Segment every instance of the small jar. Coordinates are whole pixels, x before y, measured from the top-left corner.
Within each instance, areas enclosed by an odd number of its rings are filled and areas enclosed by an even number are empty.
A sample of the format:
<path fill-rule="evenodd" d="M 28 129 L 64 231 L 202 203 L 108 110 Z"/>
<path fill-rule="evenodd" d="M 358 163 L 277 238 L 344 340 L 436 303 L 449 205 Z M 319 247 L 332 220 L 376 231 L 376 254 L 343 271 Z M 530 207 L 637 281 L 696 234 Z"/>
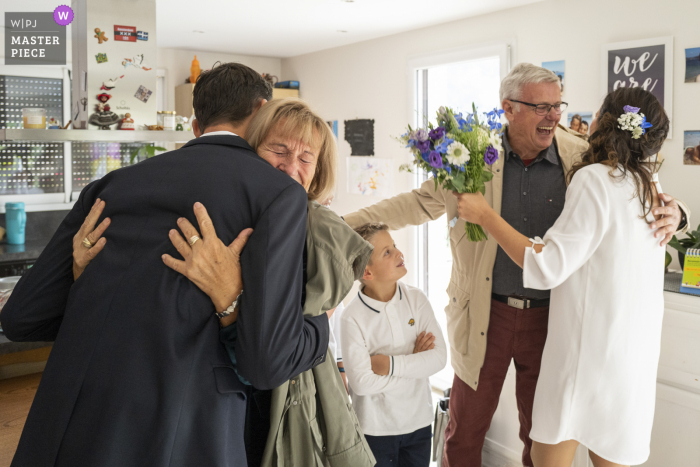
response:
<path fill-rule="evenodd" d="M 175 123 L 176 111 L 157 111 L 157 119 L 158 125 L 163 127 L 164 130 L 175 130 L 176 122 Z"/>
<path fill-rule="evenodd" d="M 41 108 L 22 108 L 23 124 L 23 129 L 46 129 L 46 110 Z"/>

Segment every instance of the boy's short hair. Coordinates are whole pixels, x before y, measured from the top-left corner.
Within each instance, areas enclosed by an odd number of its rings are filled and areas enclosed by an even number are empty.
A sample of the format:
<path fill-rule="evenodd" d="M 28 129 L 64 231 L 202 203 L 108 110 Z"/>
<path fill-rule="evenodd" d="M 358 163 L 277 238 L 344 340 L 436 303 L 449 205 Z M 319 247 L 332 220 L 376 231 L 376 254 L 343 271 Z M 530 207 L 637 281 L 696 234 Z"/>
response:
<path fill-rule="evenodd" d="M 366 241 L 370 242 L 378 232 L 383 231 L 389 231 L 388 226 L 383 223 L 371 222 L 362 225 L 354 229 L 356 233 L 362 237 Z M 371 256 L 368 265 L 372 264 Z"/>

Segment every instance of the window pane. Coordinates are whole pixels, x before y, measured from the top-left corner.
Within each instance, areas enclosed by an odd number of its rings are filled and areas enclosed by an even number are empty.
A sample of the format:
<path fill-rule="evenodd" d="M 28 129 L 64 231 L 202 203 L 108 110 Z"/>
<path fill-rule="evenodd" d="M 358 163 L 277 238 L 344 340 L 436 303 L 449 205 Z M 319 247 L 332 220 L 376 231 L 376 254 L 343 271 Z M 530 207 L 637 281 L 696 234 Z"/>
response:
<path fill-rule="evenodd" d="M 496 56 L 469 61 L 453 63 L 428 69 L 427 86 L 427 115 L 430 121 L 434 123 L 437 110 L 440 106 L 447 106 L 466 114 L 472 112 L 472 101 L 476 104 L 480 116 L 496 107 L 500 107 L 499 97 L 500 77 L 500 58 Z M 427 224 L 427 288 L 429 300 L 446 339 L 447 333 L 446 317 L 444 310 L 450 301 L 446 291 L 451 275 L 452 259 L 447 215 L 443 216 L 437 220 Z M 438 388 L 451 387 L 454 374 L 450 363 L 448 346 L 448 363 L 445 369 L 431 377 L 431 383 Z"/>
<path fill-rule="evenodd" d="M 112 171 L 130 165 L 131 154 L 139 148 L 147 145 L 149 143 L 87 142 L 73 142 L 71 147 L 72 155 L 73 173 L 72 192 L 79 192 L 89 183 L 102 177 Z M 134 163 L 144 159 L 141 154 L 138 159 L 134 159 Z"/>
<path fill-rule="evenodd" d="M 481 59 L 455 63 L 430 68 L 428 75 L 428 118 L 434 123 L 437 109 L 441 106 L 448 106 L 465 114 L 472 111 L 472 101 L 476 104 L 480 116 L 496 107 L 500 107 L 499 98 L 500 76 L 500 59 L 497 55 Z"/>
<path fill-rule="evenodd" d="M 8 143 L 0 142 L 0 195 L 60 193 L 64 191 L 64 152 L 62 143 Z M 61 79 L 25 77 L 0 75 L 0 129 L 22 128 L 22 108 L 42 108 L 46 110 L 47 121 L 52 117 L 61 122 L 63 110 L 62 103 L 62 96 L 63 83 Z"/>

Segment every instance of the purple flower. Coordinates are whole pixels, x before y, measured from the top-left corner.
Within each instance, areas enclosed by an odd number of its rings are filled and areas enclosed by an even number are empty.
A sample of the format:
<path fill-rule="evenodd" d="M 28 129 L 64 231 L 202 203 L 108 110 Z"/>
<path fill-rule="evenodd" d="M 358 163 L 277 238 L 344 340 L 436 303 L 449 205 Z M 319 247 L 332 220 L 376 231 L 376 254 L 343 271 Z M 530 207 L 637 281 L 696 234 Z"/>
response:
<path fill-rule="evenodd" d="M 495 163 L 498 159 L 499 154 L 497 150 L 491 145 L 487 148 L 487 149 L 484 155 L 484 160 L 486 164 L 491 165 Z"/>
<path fill-rule="evenodd" d="M 414 131 L 412 135 L 412 139 L 422 142 L 422 141 L 426 141 L 428 138 L 428 133 L 426 130 L 422 129 L 418 129 Z"/>
<path fill-rule="evenodd" d="M 429 134 L 430 138 L 434 141 L 436 141 L 442 138 L 445 134 L 446 133 L 445 128 L 441 127 L 437 127 L 429 132 Z"/>
<path fill-rule="evenodd" d="M 627 105 L 623 107 L 624 112 L 638 113 L 640 110 L 640 108 L 635 107 L 628 105 Z"/>
<path fill-rule="evenodd" d="M 428 151 L 430 146 L 430 142 L 429 140 L 426 140 L 422 141 L 416 141 L 415 146 L 419 151 L 424 152 Z"/>
<path fill-rule="evenodd" d="M 443 167 L 443 163 L 442 158 L 438 152 L 436 151 L 431 151 L 428 157 L 430 165 L 436 169 L 439 169 Z"/>

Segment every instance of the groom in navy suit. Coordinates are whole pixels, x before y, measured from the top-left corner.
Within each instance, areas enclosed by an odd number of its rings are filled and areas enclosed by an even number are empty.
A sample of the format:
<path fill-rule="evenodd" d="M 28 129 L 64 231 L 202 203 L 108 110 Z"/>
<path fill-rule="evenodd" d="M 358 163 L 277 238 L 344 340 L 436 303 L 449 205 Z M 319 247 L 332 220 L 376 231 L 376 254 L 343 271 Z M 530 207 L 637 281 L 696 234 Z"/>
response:
<path fill-rule="evenodd" d="M 327 352 L 329 332 L 327 314 L 305 319 L 301 306 L 307 197 L 302 186 L 258 157 L 242 137 L 253 115 L 271 96 L 271 87 L 253 69 L 229 62 L 202 73 L 195 87 L 194 112 L 203 134 L 180 149 L 113 172 L 87 186 L 31 270 L 22 277 L 1 314 L 6 337 L 16 341 L 55 341 L 13 460 L 12 467 L 246 466 L 243 431 L 247 396 L 219 339 L 219 327 L 212 300 L 188 279 L 164 265 L 160 255 L 178 256 L 167 235 L 182 215 L 196 225 L 191 208 L 197 200 L 206 206 L 220 239 L 228 246 L 244 228 L 255 229 L 240 259 L 245 289 L 240 306 L 239 331 L 252 348 L 239 354 L 239 366 L 256 370 L 244 376 L 258 389 L 270 389 L 323 361 Z M 97 198 L 107 201 L 103 216 L 111 219 L 105 248 L 75 282 L 72 269 L 73 239 Z"/>

